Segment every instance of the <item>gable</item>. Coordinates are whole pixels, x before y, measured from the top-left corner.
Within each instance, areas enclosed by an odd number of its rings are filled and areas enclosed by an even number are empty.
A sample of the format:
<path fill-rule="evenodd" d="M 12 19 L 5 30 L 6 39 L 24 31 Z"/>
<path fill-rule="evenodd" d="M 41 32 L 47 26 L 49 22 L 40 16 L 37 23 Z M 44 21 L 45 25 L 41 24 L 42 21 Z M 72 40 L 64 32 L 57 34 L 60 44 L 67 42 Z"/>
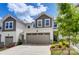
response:
<path fill-rule="evenodd" d="M 41 25 L 42 23 L 41 28 L 47 28 L 52 27 L 52 20 L 53 18 L 46 14 L 40 14 L 38 18 L 35 20 L 36 24 L 36 27 L 38 27 L 38 21 L 42 20 L 41 21 Z M 49 26 L 45 25 L 46 21 L 45 23 L 46 19 L 49 19 Z"/>
<path fill-rule="evenodd" d="M 40 19 L 44 19 L 48 18 L 52 19 L 53 18 L 45 14 L 41 14 L 36 20 Z"/>
<path fill-rule="evenodd" d="M 15 31 L 16 29 L 16 19 L 14 17 L 10 16 L 6 16 L 3 21 L 3 31 Z M 5 27 L 5 23 L 11 21 L 13 22 L 13 29 L 11 30 L 6 30 Z"/>
<path fill-rule="evenodd" d="M 10 16 L 6 17 L 3 21 L 3 22 L 8 21 L 16 21 L 13 17 Z"/>

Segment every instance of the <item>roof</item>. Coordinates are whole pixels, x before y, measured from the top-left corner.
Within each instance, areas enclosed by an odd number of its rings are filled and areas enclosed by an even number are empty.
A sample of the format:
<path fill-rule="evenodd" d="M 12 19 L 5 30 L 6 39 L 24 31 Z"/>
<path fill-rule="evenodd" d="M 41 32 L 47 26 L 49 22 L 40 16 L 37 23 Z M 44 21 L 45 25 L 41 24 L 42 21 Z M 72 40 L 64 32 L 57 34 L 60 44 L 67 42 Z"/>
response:
<path fill-rule="evenodd" d="M 3 21 L 7 19 L 5 18 L 11 17 L 16 20 L 16 21 L 21 23 L 24 24 L 25 24 L 23 21 L 15 17 L 10 14 L 7 14 L 6 17 L 5 15 L 1 21 L 3 22 Z"/>
<path fill-rule="evenodd" d="M 46 15 L 51 18 L 54 19 L 54 17 L 51 17 L 53 16 L 46 14 L 48 13 L 41 12 L 43 13 L 41 13 L 35 17 L 35 20 L 41 16 L 42 15 Z"/>

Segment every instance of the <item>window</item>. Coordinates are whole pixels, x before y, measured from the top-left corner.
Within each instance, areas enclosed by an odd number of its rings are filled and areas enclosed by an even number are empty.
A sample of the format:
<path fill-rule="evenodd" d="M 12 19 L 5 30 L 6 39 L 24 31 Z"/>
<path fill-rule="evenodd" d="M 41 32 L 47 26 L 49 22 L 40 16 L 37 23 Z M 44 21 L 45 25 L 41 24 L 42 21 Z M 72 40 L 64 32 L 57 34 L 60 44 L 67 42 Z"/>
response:
<path fill-rule="evenodd" d="M 30 28 L 30 26 L 27 27 Z"/>
<path fill-rule="evenodd" d="M 54 22 L 54 28 L 58 27 L 57 26 L 56 22 Z"/>
<path fill-rule="evenodd" d="M 0 31 L 2 29 L 0 26 Z"/>
<path fill-rule="evenodd" d="M 35 28 L 35 23 L 33 23 L 33 28 Z"/>
<path fill-rule="evenodd" d="M 50 19 L 45 19 L 45 26 L 50 26 Z"/>
<path fill-rule="evenodd" d="M 49 25 L 49 20 L 46 20 L 46 25 Z"/>
<path fill-rule="evenodd" d="M 42 27 L 42 20 L 41 19 L 37 21 L 37 27 Z"/>
<path fill-rule="evenodd" d="M 13 21 L 7 21 L 9 22 L 5 22 L 5 29 L 13 29 Z"/>
<path fill-rule="evenodd" d="M 8 27 L 8 23 L 7 21 L 5 26 L 6 26 L 7 29 Z"/>

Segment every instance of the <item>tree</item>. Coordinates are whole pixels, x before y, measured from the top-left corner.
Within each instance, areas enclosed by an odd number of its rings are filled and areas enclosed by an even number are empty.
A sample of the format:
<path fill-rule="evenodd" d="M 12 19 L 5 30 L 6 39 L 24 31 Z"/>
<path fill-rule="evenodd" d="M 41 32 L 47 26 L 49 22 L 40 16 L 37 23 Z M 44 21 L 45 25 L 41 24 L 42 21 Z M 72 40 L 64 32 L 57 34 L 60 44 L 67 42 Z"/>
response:
<path fill-rule="evenodd" d="M 79 12 L 77 12 L 77 9 L 74 4 L 64 3 L 60 3 L 62 4 L 58 4 L 58 15 L 57 19 L 58 29 L 59 33 L 63 35 L 63 36 L 67 36 L 69 41 L 69 53 L 68 53 L 70 56 L 70 44 L 72 40 L 73 43 L 78 43 L 79 39 L 76 38 L 77 34 L 78 34 L 79 28 L 78 29 L 79 25 L 78 22 L 79 22 L 78 18 L 79 20 Z M 72 37 L 72 38 L 71 39 L 71 37 Z M 75 38 L 75 39 L 74 40 L 74 38 Z M 77 42 L 76 41 L 77 39 Z"/>

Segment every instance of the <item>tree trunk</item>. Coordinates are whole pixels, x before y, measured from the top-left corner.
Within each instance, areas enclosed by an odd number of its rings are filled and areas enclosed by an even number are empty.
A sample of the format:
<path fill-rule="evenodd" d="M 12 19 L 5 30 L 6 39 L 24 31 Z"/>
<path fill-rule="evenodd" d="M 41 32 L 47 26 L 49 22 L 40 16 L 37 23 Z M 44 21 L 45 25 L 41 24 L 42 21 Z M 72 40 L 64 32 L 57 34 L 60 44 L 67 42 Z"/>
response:
<path fill-rule="evenodd" d="M 71 50 L 70 45 L 70 41 L 71 43 L 70 36 L 70 31 L 69 34 L 69 39 L 68 37 L 69 44 L 68 55 L 70 55 L 70 48 Z"/>
<path fill-rule="evenodd" d="M 70 35 L 69 37 L 68 41 L 69 39 L 69 44 L 68 55 L 70 55 Z"/>

